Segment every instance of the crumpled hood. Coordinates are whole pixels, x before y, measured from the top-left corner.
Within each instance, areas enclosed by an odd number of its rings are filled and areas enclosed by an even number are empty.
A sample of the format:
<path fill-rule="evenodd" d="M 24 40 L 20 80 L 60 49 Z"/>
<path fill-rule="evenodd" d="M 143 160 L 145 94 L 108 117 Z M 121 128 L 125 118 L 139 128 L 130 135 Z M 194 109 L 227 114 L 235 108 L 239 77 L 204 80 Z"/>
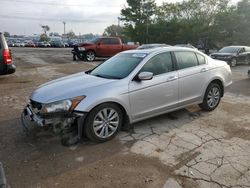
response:
<path fill-rule="evenodd" d="M 82 73 L 79 73 L 64 77 L 48 82 L 38 87 L 32 94 L 30 98 L 31 100 L 42 103 L 49 103 L 66 99 L 73 98 L 79 96 L 85 95 L 86 90 L 90 89 L 91 88 L 110 83 L 115 81 L 116 80 L 105 79 L 83 73 L 85 72 L 80 72 Z"/>

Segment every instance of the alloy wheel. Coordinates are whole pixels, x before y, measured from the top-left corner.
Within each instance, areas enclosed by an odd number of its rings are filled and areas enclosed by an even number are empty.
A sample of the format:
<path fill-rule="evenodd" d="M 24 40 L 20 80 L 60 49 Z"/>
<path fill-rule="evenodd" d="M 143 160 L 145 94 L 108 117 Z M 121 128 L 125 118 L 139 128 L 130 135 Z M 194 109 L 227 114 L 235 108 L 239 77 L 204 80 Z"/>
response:
<path fill-rule="evenodd" d="M 219 103 L 220 99 L 220 92 L 219 88 L 215 87 L 212 87 L 209 92 L 207 96 L 207 104 L 211 109 L 215 107 Z"/>
<path fill-rule="evenodd" d="M 91 51 L 89 51 L 88 53 L 87 51 L 86 57 L 87 61 L 94 61 L 95 59 L 95 53 Z"/>
<path fill-rule="evenodd" d="M 120 123 L 120 120 L 118 112 L 115 109 L 111 108 L 105 108 L 101 110 L 100 110 L 96 115 L 93 122 L 93 129 L 95 134 L 100 138 L 107 138 L 113 135 L 116 131 Z"/>

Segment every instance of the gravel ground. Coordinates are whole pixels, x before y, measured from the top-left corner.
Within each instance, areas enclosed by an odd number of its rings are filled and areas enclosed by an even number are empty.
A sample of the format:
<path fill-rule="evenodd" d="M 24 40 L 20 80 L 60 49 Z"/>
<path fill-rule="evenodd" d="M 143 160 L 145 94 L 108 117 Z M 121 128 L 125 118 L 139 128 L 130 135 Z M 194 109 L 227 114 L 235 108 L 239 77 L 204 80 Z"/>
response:
<path fill-rule="evenodd" d="M 194 106 L 134 124 L 134 130 L 130 132 L 120 132 L 116 138 L 106 143 L 96 144 L 85 141 L 75 146 L 69 147 L 64 147 L 60 144 L 60 140 L 52 134 L 43 131 L 33 137 L 26 137 L 22 134 L 19 117 L 22 109 L 27 102 L 31 91 L 44 82 L 73 73 L 90 69 L 98 65 L 101 61 L 90 63 L 80 61 L 72 62 L 71 49 L 40 49 L 12 48 L 14 59 L 18 71 L 12 75 L 0 77 L 0 160 L 4 166 L 9 185 L 13 188 L 76 187 L 117 187 L 122 188 L 135 187 L 184 188 L 229 188 L 250 187 L 250 81 L 247 77 L 247 66 L 243 65 L 232 68 L 234 82 L 225 94 L 219 107 L 213 112 L 202 112 L 199 107 Z"/>

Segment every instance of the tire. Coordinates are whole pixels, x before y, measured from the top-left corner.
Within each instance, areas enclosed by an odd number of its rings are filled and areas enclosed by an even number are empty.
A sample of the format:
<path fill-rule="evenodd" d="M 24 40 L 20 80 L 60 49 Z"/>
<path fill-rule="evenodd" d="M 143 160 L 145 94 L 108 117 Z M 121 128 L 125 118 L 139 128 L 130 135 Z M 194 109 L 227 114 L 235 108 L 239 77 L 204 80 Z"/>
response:
<path fill-rule="evenodd" d="M 84 128 L 84 133 L 89 140 L 100 143 L 105 142 L 112 139 L 119 131 L 122 125 L 123 119 L 122 111 L 121 110 L 116 104 L 110 103 L 104 103 L 100 105 L 91 110 L 91 111 L 86 118 Z"/>
<path fill-rule="evenodd" d="M 96 57 L 95 52 L 93 51 L 87 51 L 86 54 L 86 60 L 90 62 L 94 61 Z"/>
<path fill-rule="evenodd" d="M 237 61 L 236 58 L 233 58 L 230 63 L 231 68 L 232 67 L 235 67 L 237 65 Z"/>
<path fill-rule="evenodd" d="M 210 83 L 206 90 L 204 98 L 202 103 L 198 105 L 204 110 L 207 111 L 211 111 L 213 110 L 219 105 L 222 94 L 222 88 L 216 83 Z"/>

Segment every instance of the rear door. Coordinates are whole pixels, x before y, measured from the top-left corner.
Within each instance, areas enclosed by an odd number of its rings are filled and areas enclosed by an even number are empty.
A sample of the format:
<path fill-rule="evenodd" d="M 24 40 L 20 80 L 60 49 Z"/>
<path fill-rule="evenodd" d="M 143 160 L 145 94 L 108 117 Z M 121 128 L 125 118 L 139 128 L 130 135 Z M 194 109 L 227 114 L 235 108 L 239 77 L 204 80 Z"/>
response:
<path fill-rule="evenodd" d="M 247 52 L 247 48 L 244 47 L 239 50 L 239 54 L 238 59 L 237 58 L 238 63 L 248 63 L 249 61 L 249 52 Z"/>
<path fill-rule="evenodd" d="M 119 39 L 117 38 L 102 38 L 99 44 L 97 44 L 97 56 L 106 57 L 110 57 L 118 53 L 122 50 L 122 46 Z"/>
<path fill-rule="evenodd" d="M 110 51 L 109 53 L 110 49 L 110 42 L 109 38 L 102 38 L 98 43 L 96 49 L 96 55 L 99 57 L 109 57 L 110 55 Z"/>
<path fill-rule="evenodd" d="M 199 53 L 198 53 L 191 51 L 176 51 L 178 52 L 174 52 L 176 59 L 178 67 L 179 87 L 179 106 L 181 106 L 189 104 L 197 101 L 202 99 L 205 88 L 206 90 L 208 80 L 209 78 L 209 74 L 210 74 L 207 62 L 205 56 L 204 56 Z"/>
<path fill-rule="evenodd" d="M 110 38 L 110 56 L 112 56 L 122 51 L 122 45 L 119 39 L 117 38 Z"/>

